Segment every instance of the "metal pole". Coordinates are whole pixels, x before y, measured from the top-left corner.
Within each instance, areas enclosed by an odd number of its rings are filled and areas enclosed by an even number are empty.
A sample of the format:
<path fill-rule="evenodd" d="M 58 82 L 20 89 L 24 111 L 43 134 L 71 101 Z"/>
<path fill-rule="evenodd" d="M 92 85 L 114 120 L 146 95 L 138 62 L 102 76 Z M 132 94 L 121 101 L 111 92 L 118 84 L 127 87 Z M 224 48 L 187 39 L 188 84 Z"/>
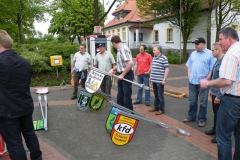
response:
<path fill-rule="evenodd" d="M 140 24 L 141 20 L 139 20 L 139 42 L 141 47 L 141 41 L 140 37 L 141 35 L 141 31 L 140 33 L 141 28 Z"/>
<path fill-rule="evenodd" d="M 58 69 L 56 65 L 56 69 L 57 79 L 58 77 Z"/>
<path fill-rule="evenodd" d="M 180 11 L 179 15 L 180 13 L 180 47 L 179 60 L 179 64 L 181 64 L 182 51 L 181 50 L 181 26 L 182 28 L 181 23 L 182 19 L 181 15 L 182 13 L 181 9 L 182 11 L 181 6 L 181 0 L 180 1 L 180 8 L 179 13 Z"/>

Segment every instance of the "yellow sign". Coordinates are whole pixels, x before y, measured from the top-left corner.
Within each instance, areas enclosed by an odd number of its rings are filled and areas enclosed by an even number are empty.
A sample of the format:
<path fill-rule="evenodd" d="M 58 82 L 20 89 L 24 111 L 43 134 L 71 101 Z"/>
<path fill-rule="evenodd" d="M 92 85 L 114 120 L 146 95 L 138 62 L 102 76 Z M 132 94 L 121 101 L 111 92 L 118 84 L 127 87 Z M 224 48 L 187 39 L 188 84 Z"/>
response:
<path fill-rule="evenodd" d="M 121 146 L 126 144 L 132 140 L 130 139 L 132 139 L 137 126 L 139 120 L 132 118 L 119 114 L 118 114 L 116 118 L 115 122 L 110 135 L 113 143 L 117 145 L 121 145 Z"/>

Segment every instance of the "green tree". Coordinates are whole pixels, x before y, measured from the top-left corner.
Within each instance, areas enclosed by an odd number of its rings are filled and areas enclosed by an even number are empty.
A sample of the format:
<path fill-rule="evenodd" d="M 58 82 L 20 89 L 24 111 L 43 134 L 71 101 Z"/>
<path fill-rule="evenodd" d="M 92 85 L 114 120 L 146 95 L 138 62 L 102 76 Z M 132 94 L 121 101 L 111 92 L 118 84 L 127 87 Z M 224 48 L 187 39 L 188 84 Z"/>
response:
<path fill-rule="evenodd" d="M 1 11 L 1 27 L 9 32 L 10 35 L 14 38 L 18 37 L 18 42 L 22 44 L 24 39 L 24 35 L 30 35 L 34 33 L 34 25 L 33 27 L 34 20 L 36 20 L 40 21 L 44 20 L 44 16 L 43 16 L 46 11 L 45 7 L 46 7 L 45 3 L 49 0 L 2 0 L 0 1 Z"/>
<path fill-rule="evenodd" d="M 77 14 L 79 14 L 83 17 L 85 21 L 88 21 L 94 25 L 92 26 L 101 26 L 103 25 L 103 21 L 106 17 L 115 3 L 120 3 L 126 0 L 113 0 L 109 7 L 107 11 L 103 10 L 103 6 L 100 2 L 100 0 L 62 0 L 67 6 L 71 7 L 72 11 Z"/>
<path fill-rule="evenodd" d="M 181 7 L 180 5 L 180 1 L 178 0 L 166 0 L 162 1 L 142 0 L 137 0 L 137 6 L 140 11 L 141 11 L 138 15 L 144 19 L 149 19 L 147 20 L 153 19 L 152 22 L 153 24 L 157 24 L 157 23 L 166 21 L 170 22 L 173 26 L 180 28 L 182 34 L 183 46 L 183 57 L 186 58 L 187 54 L 186 55 L 187 44 L 187 40 L 189 36 L 193 31 L 193 29 L 199 22 L 199 20 L 203 2 L 198 0 L 181 0 Z M 181 15 L 181 19 L 180 21 L 180 17 Z"/>
<path fill-rule="evenodd" d="M 240 1 L 238 0 L 217 0 L 216 5 L 214 16 L 215 18 L 215 23 L 214 23 L 216 27 L 216 41 L 218 41 L 219 40 L 218 33 L 221 29 L 227 27 L 227 26 L 231 26 L 232 23 L 238 23 L 236 18 L 240 13 Z"/>

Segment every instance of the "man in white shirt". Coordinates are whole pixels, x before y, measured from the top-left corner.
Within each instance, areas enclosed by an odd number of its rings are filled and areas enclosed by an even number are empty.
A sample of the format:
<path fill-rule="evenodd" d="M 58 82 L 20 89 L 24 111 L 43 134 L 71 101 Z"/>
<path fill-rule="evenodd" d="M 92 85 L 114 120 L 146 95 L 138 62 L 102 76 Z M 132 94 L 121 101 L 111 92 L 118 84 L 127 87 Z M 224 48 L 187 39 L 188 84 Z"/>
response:
<path fill-rule="evenodd" d="M 72 64 L 72 68 L 71 73 L 73 74 L 74 82 L 74 87 L 73 96 L 70 98 L 73 100 L 77 98 L 78 88 L 80 78 L 81 80 L 81 82 L 80 83 L 83 88 L 85 88 L 85 83 L 87 76 L 88 69 L 88 65 L 91 65 L 91 57 L 89 53 L 85 52 L 86 50 L 86 49 L 85 45 L 81 44 L 80 47 L 80 51 L 75 53 Z"/>

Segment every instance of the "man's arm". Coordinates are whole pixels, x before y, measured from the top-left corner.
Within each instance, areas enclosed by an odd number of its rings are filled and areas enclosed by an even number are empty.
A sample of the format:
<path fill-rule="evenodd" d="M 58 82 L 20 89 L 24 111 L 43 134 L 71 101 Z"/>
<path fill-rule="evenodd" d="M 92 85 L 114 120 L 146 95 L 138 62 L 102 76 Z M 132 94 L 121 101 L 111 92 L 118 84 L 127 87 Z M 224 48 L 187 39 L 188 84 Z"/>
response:
<path fill-rule="evenodd" d="M 169 68 L 165 68 L 165 72 L 164 77 L 162 81 L 162 85 L 165 85 L 166 84 L 166 80 L 169 72 Z"/>
<path fill-rule="evenodd" d="M 200 84 L 201 88 L 205 88 L 212 87 L 220 88 L 231 85 L 233 82 L 233 81 L 227 79 L 221 78 L 217 78 L 219 79 L 211 80 L 210 81 L 206 79 L 200 80 Z"/>
<path fill-rule="evenodd" d="M 135 62 L 134 73 L 136 76 L 137 74 L 138 64 L 139 63 Z"/>
<path fill-rule="evenodd" d="M 122 80 L 127 73 L 131 70 L 134 63 L 132 60 L 128 60 L 130 61 L 127 61 L 126 67 L 122 73 L 122 75 L 121 73 L 118 77 L 118 79 Z"/>
<path fill-rule="evenodd" d="M 188 68 L 188 80 L 190 78 L 190 74 L 191 72 L 190 68 Z"/>
<path fill-rule="evenodd" d="M 206 79 L 208 80 L 212 79 L 211 78 L 212 71 L 210 71 L 207 76 Z"/>
<path fill-rule="evenodd" d="M 72 68 L 71 73 L 73 73 L 75 65 L 75 62 L 77 61 L 73 61 L 72 64 Z"/>

